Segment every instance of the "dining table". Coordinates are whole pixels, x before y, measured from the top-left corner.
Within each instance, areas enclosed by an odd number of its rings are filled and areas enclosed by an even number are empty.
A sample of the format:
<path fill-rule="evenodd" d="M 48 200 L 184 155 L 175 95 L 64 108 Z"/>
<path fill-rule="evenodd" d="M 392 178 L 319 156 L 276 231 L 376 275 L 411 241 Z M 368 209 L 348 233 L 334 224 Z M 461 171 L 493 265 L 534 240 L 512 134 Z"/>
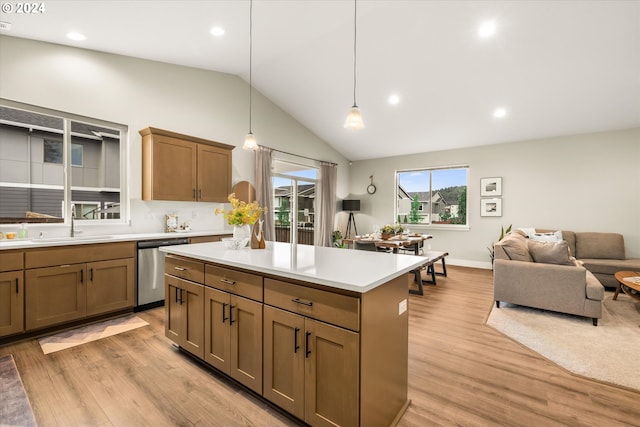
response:
<path fill-rule="evenodd" d="M 349 245 L 353 245 L 354 241 L 363 242 L 374 242 L 377 248 L 391 249 L 393 253 L 398 253 L 399 249 L 406 249 L 413 248 L 415 255 L 420 255 L 420 243 L 433 237 L 431 234 L 410 233 L 409 234 L 405 234 L 394 236 L 388 239 L 382 239 L 374 235 L 357 236 L 354 238 L 347 238 L 342 240 L 343 243 Z"/>

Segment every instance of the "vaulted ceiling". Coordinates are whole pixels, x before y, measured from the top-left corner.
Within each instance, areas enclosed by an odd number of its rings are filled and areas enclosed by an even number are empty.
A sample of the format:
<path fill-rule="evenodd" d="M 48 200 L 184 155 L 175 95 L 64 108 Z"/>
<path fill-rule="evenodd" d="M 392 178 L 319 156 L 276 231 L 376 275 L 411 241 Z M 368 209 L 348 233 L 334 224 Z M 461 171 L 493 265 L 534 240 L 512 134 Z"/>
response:
<path fill-rule="evenodd" d="M 348 110 L 353 103 L 354 29 L 354 2 L 349 0 L 255 0 L 253 4 L 253 84 L 255 88 L 349 159 L 354 160 L 627 128 L 640 126 L 640 1 L 387 1 L 359 0 L 357 4 L 357 100 L 367 127 L 356 132 L 342 127 Z M 0 20 L 11 23 L 11 30 L 1 30 L 3 34 L 236 74 L 249 81 L 249 1 L 45 1 L 42 13 L 19 13 L 4 9 Z M 495 34 L 482 38 L 477 31 L 484 22 L 494 22 Z M 72 30 L 86 35 L 85 41 L 72 41 L 65 36 Z M 223 36 L 214 36 L 209 32 L 215 25 L 224 29 Z M 495 110 L 504 109 L 504 117 L 494 117 Z M 397 104 L 388 102 L 391 95 L 397 95 Z"/>

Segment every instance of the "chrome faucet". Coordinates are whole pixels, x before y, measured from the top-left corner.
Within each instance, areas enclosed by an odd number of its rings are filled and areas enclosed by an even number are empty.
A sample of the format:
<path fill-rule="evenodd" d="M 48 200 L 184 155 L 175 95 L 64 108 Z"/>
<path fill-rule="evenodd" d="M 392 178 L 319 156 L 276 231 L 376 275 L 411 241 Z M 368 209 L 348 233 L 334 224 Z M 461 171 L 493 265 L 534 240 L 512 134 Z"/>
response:
<path fill-rule="evenodd" d="M 75 220 L 75 208 L 76 207 L 72 206 L 71 215 L 71 224 L 70 233 L 70 237 L 75 237 L 74 218 Z"/>

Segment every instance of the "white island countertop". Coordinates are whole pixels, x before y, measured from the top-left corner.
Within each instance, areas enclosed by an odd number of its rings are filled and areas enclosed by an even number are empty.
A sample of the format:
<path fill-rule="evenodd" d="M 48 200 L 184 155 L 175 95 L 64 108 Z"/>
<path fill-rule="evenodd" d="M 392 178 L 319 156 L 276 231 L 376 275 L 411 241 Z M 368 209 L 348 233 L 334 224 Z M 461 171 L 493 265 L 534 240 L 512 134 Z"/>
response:
<path fill-rule="evenodd" d="M 239 250 L 228 249 L 222 242 L 160 247 L 159 251 L 227 266 L 240 268 L 260 273 L 309 282 L 346 290 L 364 293 L 418 267 L 426 262 L 426 258 L 413 255 L 399 255 L 387 253 L 356 250 L 274 242 L 267 242 L 267 249 L 251 249 L 247 247 Z"/>

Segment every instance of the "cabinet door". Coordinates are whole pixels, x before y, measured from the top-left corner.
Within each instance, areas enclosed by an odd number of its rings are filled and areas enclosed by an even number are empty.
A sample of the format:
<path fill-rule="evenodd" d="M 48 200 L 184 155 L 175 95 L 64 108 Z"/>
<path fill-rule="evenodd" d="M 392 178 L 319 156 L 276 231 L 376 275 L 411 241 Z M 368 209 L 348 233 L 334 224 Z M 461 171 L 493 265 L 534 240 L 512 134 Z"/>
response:
<path fill-rule="evenodd" d="M 54 267 L 31 269 L 25 271 L 25 296 L 26 330 L 30 330 L 70 321 L 85 317 L 86 313 L 86 268 L 84 263 Z"/>
<path fill-rule="evenodd" d="M 198 144 L 198 155 L 197 159 L 198 163 L 197 171 L 198 193 L 198 200 L 208 202 L 227 202 L 227 198 L 231 190 L 231 168 L 232 164 L 231 151 L 229 150 L 203 144 Z"/>
<path fill-rule="evenodd" d="M 205 290 L 205 345 L 204 358 L 209 364 L 223 372 L 228 373 L 230 369 L 230 344 L 229 321 L 230 294 L 208 287 Z"/>
<path fill-rule="evenodd" d="M 304 318 L 299 315 L 268 306 L 264 306 L 264 397 L 299 418 L 304 420 L 304 363 L 305 359 L 304 338 Z"/>
<path fill-rule="evenodd" d="M 204 286 L 165 274 L 165 335 L 181 346 L 185 350 L 199 357 L 204 359 Z"/>
<path fill-rule="evenodd" d="M 305 421 L 313 426 L 357 426 L 359 418 L 359 396 L 358 392 L 359 374 L 359 365 L 358 358 L 359 338 L 357 333 L 310 319 L 305 319 Z"/>
<path fill-rule="evenodd" d="M 230 368 L 229 375 L 244 385 L 258 393 L 262 394 L 263 374 L 262 358 L 263 350 L 262 346 L 263 320 L 262 304 L 258 302 L 237 296 L 231 296 L 229 316 L 230 333 L 231 337 Z"/>
<path fill-rule="evenodd" d="M 0 273 L 0 337 L 17 333 L 24 332 L 24 320 L 23 316 L 24 310 L 24 293 L 23 270 L 10 272 Z"/>
<path fill-rule="evenodd" d="M 181 335 L 182 321 L 181 289 L 179 280 L 173 276 L 165 274 L 164 278 L 165 282 L 165 336 L 180 346 Z"/>
<path fill-rule="evenodd" d="M 89 278 L 87 288 L 87 315 L 92 315 L 99 314 L 126 308 L 133 307 L 135 301 L 134 299 L 135 277 L 134 273 L 135 263 L 133 258 L 121 259 L 88 263 L 87 268 Z"/>
<path fill-rule="evenodd" d="M 196 197 L 197 144 L 161 135 L 153 135 L 153 171 L 151 197 L 142 197 L 147 200 L 195 201 Z"/>

